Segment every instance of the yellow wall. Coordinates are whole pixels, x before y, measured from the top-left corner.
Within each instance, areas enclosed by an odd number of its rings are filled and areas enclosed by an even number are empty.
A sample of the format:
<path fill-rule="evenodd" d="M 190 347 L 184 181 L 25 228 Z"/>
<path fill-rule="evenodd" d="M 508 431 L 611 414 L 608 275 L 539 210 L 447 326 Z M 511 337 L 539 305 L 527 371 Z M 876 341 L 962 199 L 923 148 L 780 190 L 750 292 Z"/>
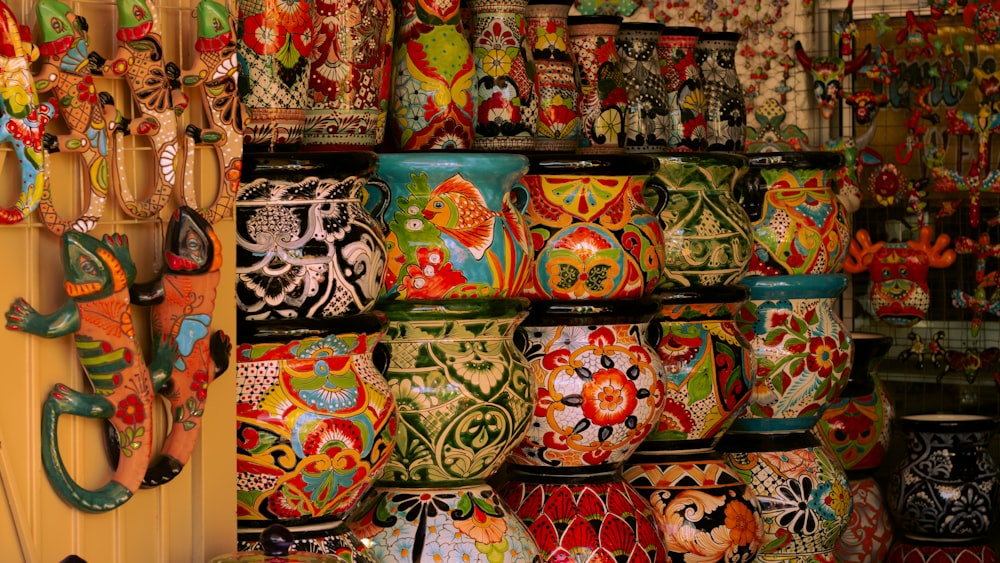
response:
<path fill-rule="evenodd" d="M 55 383 L 64 383 L 81 391 L 92 391 L 79 366 L 71 336 L 52 340 L 0 329 L 0 478 L 0 562 L 56 562 L 73 553 L 93 563 L 198 562 L 235 549 L 235 413 L 233 367 L 211 385 L 202 438 L 191 462 L 177 479 L 157 489 L 141 490 L 120 509 L 98 515 L 79 512 L 63 502 L 49 485 L 40 460 L 40 406 Z M 36 214 L 18 225 L 0 225 L 0 304 L 4 307 L 21 295 L 43 312 L 51 312 L 65 300 L 58 238 L 46 229 Z M 95 488 L 107 481 L 111 474 L 97 422 L 66 416 L 60 419 L 60 443 L 68 468 L 82 485 Z M 112 196 L 95 234 L 119 232 L 128 234 L 139 271 L 138 280 L 152 279 L 167 217 L 181 203 L 177 192 L 158 221 L 130 219 L 118 209 L 118 199 Z M 191 15 L 196 0 L 170 0 L 157 3 L 163 24 L 165 57 L 185 68 L 191 66 L 196 27 Z M 51 159 L 51 185 L 60 211 L 67 216 L 83 209 L 79 164 L 73 155 L 59 153 Z M 67 3 L 90 23 L 91 48 L 110 57 L 115 49 L 116 10 L 113 1 Z M 213 326 L 235 336 L 235 305 L 230 283 L 234 278 L 233 255 L 226 255 Z M 148 195 L 150 154 L 145 140 L 128 139 L 129 160 L 125 167 L 140 194 Z M 218 181 L 213 150 L 199 146 L 194 171 L 203 206 L 213 199 Z M 0 152 L 0 205 L 12 205 L 20 188 L 14 154 L 5 146 Z M 110 91 L 125 114 L 131 115 L 128 91 L 118 82 L 102 78 L 96 80 L 98 89 Z M 37 38 L 33 2 L 22 0 L 8 5 Z M 181 123 L 205 124 L 198 91 L 190 90 L 191 104 Z M 232 217 L 214 225 L 226 248 L 235 248 Z M 160 429 L 166 426 L 166 410 L 162 408 L 156 421 Z M 62 132 L 62 124 L 55 124 L 52 130 Z M 145 316 L 137 314 L 138 326 Z"/>

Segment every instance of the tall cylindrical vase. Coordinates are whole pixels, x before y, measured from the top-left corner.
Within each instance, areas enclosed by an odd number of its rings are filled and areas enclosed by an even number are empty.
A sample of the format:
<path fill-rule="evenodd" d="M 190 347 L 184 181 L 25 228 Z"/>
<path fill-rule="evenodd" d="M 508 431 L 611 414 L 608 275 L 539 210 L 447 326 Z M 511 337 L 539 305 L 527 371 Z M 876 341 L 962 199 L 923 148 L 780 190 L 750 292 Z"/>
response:
<path fill-rule="evenodd" d="M 707 146 L 707 126 L 703 75 L 694 54 L 696 45 L 703 30 L 696 27 L 680 27 L 664 26 L 657 45 L 658 55 L 667 95 L 667 105 L 670 116 L 670 129 L 667 144 L 671 150 L 703 151 Z"/>
<path fill-rule="evenodd" d="M 705 32 L 700 35 L 695 52 L 695 56 L 704 77 L 704 91 L 706 102 L 707 149 L 713 151 L 744 152 L 746 137 L 746 108 L 744 94 L 735 65 L 735 60 L 740 34 L 735 32 Z"/>
<path fill-rule="evenodd" d="M 626 152 L 650 153 L 667 149 L 670 127 L 670 116 L 667 103 L 666 86 L 660 72 L 657 45 L 662 29 L 661 24 L 625 22 L 621 25 L 615 41 L 621 60 L 629 103 L 626 118 Z"/>
<path fill-rule="evenodd" d="M 535 151 L 574 151 L 580 142 L 579 88 L 576 64 L 569 51 L 567 19 L 573 0 L 529 0 L 526 10 L 526 34 L 529 48 L 535 63 L 539 100 L 539 110 L 535 143 Z"/>
<path fill-rule="evenodd" d="M 569 16 L 567 21 L 571 54 L 575 57 L 580 75 L 580 97 L 579 108 L 581 119 L 581 138 L 578 152 L 590 154 L 599 153 L 624 153 L 626 143 L 625 120 L 628 109 L 628 96 L 620 59 L 615 42 L 622 18 L 617 16 Z"/>

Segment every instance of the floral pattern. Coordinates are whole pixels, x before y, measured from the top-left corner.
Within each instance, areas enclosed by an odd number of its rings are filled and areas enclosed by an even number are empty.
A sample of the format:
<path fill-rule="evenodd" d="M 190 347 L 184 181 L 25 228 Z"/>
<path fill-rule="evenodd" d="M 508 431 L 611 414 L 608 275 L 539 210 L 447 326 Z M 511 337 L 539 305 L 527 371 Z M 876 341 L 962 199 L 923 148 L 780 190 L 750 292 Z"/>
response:
<path fill-rule="evenodd" d="M 739 152 L 744 150 L 746 139 L 746 109 L 743 92 L 735 66 L 735 56 L 740 34 L 735 32 L 707 32 L 700 35 L 695 51 L 695 58 L 702 72 L 704 81 L 705 111 L 707 135 L 707 150 Z"/>
<path fill-rule="evenodd" d="M 620 25 L 620 19 L 598 17 L 589 20 L 587 16 L 570 16 L 568 20 L 569 50 L 576 60 L 580 78 L 579 110 L 581 117 L 581 140 L 577 152 L 590 153 L 624 152 L 626 142 L 625 117 L 627 110 L 628 97 L 620 60 L 614 41 Z"/>
<path fill-rule="evenodd" d="M 566 4 L 529 4 L 526 10 L 526 40 L 536 67 L 536 82 L 539 88 L 537 129 L 534 149 L 542 151 L 574 151 L 580 142 L 579 92 L 576 73 L 576 64 L 569 52 L 567 21 L 570 6 Z"/>
<path fill-rule="evenodd" d="M 855 361 L 850 374 L 850 381 L 844 393 L 827 408 L 815 429 L 815 433 L 824 441 L 846 470 L 858 470 L 873 469 L 879 466 L 887 454 L 891 432 L 891 421 L 895 413 L 884 385 L 878 377 L 869 373 L 867 367 Z M 863 393 L 847 396 L 847 390 L 862 385 L 866 378 L 869 385 Z M 856 347 L 866 339 L 854 338 Z"/>
<path fill-rule="evenodd" d="M 700 32 L 697 28 L 686 28 L 666 27 L 657 42 L 657 55 L 661 66 L 660 71 L 666 82 L 667 107 L 670 117 L 670 128 L 667 144 L 670 149 L 697 151 L 703 150 L 706 145 L 707 128 L 705 101 L 703 86 L 704 79 L 694 54 Z"/>
<path fill-rule="evenodd" d="M 846 563 L 867 563 L 873 561 L 885 561 L 890 546 L 893 542 L 893 528 L 888 508 L 884 501 L 878 484 L 872 476 L 850 481 L 852 503 L 853 507 L 850 519 L 839 539 L 835 551 L 838 561 Z"/>
<path fill-rule="evenodd" d="M 656 23 L 637 23 L 629 22 L 622 24 L 615 41 L 620 57 L 629 103 L 626 124 L 626 151 L 647 153 L 662 151 L 667 148 L 669 134 L 672 127 L 663 80 L 658 62 L 657 43 L 663 27 Z"/>

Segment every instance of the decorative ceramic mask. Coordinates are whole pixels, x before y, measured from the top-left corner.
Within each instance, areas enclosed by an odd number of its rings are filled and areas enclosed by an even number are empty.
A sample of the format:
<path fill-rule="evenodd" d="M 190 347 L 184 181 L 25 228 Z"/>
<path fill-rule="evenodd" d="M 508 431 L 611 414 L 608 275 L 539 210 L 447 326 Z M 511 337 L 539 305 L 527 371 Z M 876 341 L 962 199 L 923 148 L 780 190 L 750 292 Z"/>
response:
<path fill-rule="evenodd" d="M 864 64 L 870 53 L 870 45 L 866 47 L 861 54 L 848 62 L 839 57 L 809 57 L 798 40 L 795 45 L 796 54 L 801 64 L 812 75 L 814 92 L 820 107 L 821 116 L 825 119 L 830 119 L 834 111 L 839 105 L 842 94 L 842 87 L 845 76 L 855 74 Z"/>
<path fill-rule="evenodd" d="M 888 96 L 885 94 L 877 94 L 870 90 L 863 90 L 845 96 L 845 100 L 853 109 L 854 118 L 857 123 L 863 125 L 871 123 L 875 118 L 879 108 L 884 107 L 888 102 Z"/>

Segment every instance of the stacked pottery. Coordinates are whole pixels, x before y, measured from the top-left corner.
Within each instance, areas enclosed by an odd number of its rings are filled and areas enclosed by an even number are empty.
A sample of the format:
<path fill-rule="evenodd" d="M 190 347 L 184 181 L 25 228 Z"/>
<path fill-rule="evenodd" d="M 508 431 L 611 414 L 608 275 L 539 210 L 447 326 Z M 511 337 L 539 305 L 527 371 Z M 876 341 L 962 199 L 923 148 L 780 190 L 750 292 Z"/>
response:
<path fill-rule="evenodd" d="M 526 12 L 526 35 L 530 51 L 535 63 L 539 100 L 539 108 L 535 146 L 536 151 L 574 151 L 580 143 L 579 87 L 576 64 L 569 52 L 567 17 L 574 0 L 529 0 Z"/>
<path fill-rule="evenodd" d="M 658 43 L 663 26 L 656 23 L 629 23 L 621 24 L 615 43 L 620 55 L 629 103 L 629 110 L 626 116 L 626 152 L 653 153 L 667 149 L 670 127 L 670 114 L 668 110 L 666 84 L 662 77 L 658 56 Z"/>
<path fill-rule="evenodd" d="M 625 78 L 621 68 L 621 62 L 615 42 L 622 20 L 619 16 L 581 16 L 567 17 L 569 50 L 576 62 L 580 78 L 579 87 L 579 108 L 581 132 L 578 152 L 593 154 L 621 153 L 625 151 L 626 141 L 626 116 L 629 110 L 629 104 Z"/>
<path fill-rule="evenodd" d="M 367 562 L 359 541 L 343 523 L 388 463 L 396 429 L 396 405 L 373 358 L 386 326 L 383 314 L 372 312 L 384 275 L 385 241 L 380 228 L 361 204 L 360 194 L 378 159 L 371 151 L 335 153 L 251 153 L 244 157 L 243 177 L 236 205 L 238 330 L 237 337 L 237 506 L 238 544 L 241 550 L 257 549 L 260 532 L 278 522 L 294 532 L 296 550 L 346 554 Z"/>
<path fill-rule="evenodd" d="M 677 27 L 665 26 L 657 42 L 657 50 L 665 85 L 668 111 L 670 116 L 670 128 L 667 143 L 669 149 L 697 151 L 707 148 L 707 123 L 705 113 L 704 78 L 694 55 L 701 29 L 696 27 Z"/>
<path fill-rule="evenodd" d="M 744 95 L 735 65 L 737 47 L 741 36 L 735 32 L 705 32 L 699 36 L 695 51 L 695 57 L 701 70 L 704 81 L 705 111 L 707 133 L 706 138 L 708 151 L 742 152 L 745 148 L 747 119 Z"/>
<path fill-rule="evenodd" d="M 379 214 L 387 229 L 387 272 L 379 308 L 388 318 L 385 342 L 388 355 L 386 379 L 399 412 L 396 445 L 384 476 L 349 525 L 368 546 L 371 557 L 381 561 L 487 561 L 530 562 L 538 558 L 538 548 L 522 522 L 501 502 L 498 493 L 486 483 L 525 434 L 536 396 L 525 357 L 514 341 L 514 332 L 527 314 L 527 300 L 519 297 L 533 260 L 521 211 L 527 198 L 515 185 L 527 169 L 527 159 L 521 155 L 438 152 L 382 154 L 370 192 L 387 191 L 390 201 Z"/>

